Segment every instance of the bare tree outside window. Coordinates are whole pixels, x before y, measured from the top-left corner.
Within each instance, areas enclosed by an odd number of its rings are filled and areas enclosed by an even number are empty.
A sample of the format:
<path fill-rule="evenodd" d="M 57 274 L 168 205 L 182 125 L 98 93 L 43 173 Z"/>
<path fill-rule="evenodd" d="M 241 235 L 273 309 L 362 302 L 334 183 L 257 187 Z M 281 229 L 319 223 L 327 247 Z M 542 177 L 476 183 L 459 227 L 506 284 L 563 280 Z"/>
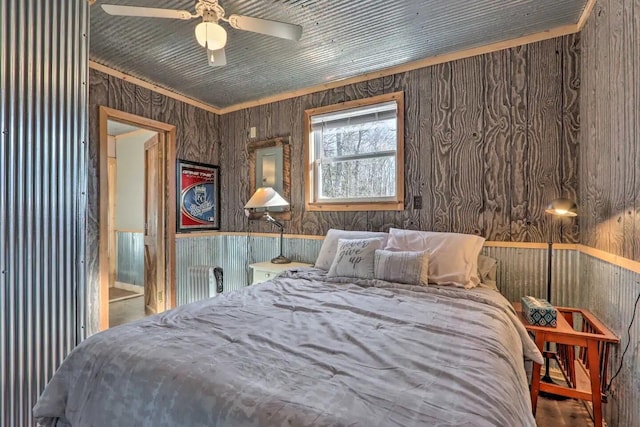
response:
<path fill-rule="evenodd" d="M 381 209 L 395 210 L 402 207 L 403 185 L 399 180 L 403 160 L 402 107 L 402 92 L 365 100 L 361 100 L 340 104 L 334 108 L 330 106 L 306 111 L 310 133 L 307 140 L 310 165 L 309 171 L 313 174 L 306 179 L 312 184 L 307 193 L 312 202 L 322 206 L 318 210 L 330 210 L 332 206 L 341 206 L 340 209 L 353 210 L 358 207 L 368 209 L 364 204 L 375 204 Z M 354 104 L 351 109 L 347 104 Z"/>
<path fill-rule="evenodd" d="M 396 142 L 396 121 L 392 119 L 330 129 L 318 132 L 322 153 L 321 159 L 334 159 L 320 162 L 321 185 L 319 197 L 331 199 L 352 199 L 394 197 L 396 189 L 396 175 L 395 164 Z M 379 156 L 374 157 L 356 158 L 357 155 L 370 155 L 382 152 Z M 356 157 L 348 160 L 341 160 L 346 156 L 352 156 Z"/>

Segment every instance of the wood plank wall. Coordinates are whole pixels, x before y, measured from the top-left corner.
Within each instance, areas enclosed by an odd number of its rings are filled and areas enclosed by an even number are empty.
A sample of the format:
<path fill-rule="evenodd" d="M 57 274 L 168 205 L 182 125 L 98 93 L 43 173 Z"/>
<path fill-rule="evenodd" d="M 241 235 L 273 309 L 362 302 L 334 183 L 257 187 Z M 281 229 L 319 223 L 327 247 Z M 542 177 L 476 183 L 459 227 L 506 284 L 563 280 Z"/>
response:
<path fill-rule="evenodd" d="M 573 35 L 367 81 L 225 114 L 220 119 L 222 191 L 222 229 L 226 231 L 274 231 L 268 224 L 258 221 L 247 222 L 242 207 L 249 198 L 247 149 L 249 127 L 256 126 L 257 140 L 292 135 L 292 220 L 285 225 L 288 233 L 322 235 L 330 228 L 385 230 L 392 226 L 427 230 L 463 232 L 481 235 L 490 240 L 543 242 L 547 240 L 549 219 L 544 212 L 545 205 L 555 197 L 564 196 L 576 199 L 578 191 L 579 82 L 579 36 Z M 303 168 L 303 113 L 306 109 L 400 90 L 405 91 L 405 181 L 406 201 L 404 212 L 304 212 Z M 577 220 L 563 224 L 556 222 L 553 227 L 554 241 L 577 242 L 579 237 Z M 423 196 L 423 210 L 413 209 L 413 196 Z"/>
<path fill-rule="evenodd" d="M 88 300 L 97 303 L 99 288 L 98 250 L 99 242 L 99 172 L 98 168 L 99 148 L 99 106 L 105 106 L 176 126 L 176 158 L 215 164 L 220 163 L 220 147 L 218 125 L 218 116 L 214 114 L 141 87 L 126 81 L 91 69 L 89 73 L 89 109 L 88 113 L 89 135 L 88 186 L 87 261 L 87 278 Z M 99 328 L 97 324 L 88 326 L 89 331 L 97 332 Z M 91 322 L 98 321 L 89 316 Z"/>
<path fill-rule="evenodd" d="M 580 97 L 582 126 L 580 179 L 581 187 L 581 240 L 583 244 L 640 262 L 640 42 L 640 2 L 624 0 L 598 0 L 593 13 L 582 32 L 582 89 Z"/>

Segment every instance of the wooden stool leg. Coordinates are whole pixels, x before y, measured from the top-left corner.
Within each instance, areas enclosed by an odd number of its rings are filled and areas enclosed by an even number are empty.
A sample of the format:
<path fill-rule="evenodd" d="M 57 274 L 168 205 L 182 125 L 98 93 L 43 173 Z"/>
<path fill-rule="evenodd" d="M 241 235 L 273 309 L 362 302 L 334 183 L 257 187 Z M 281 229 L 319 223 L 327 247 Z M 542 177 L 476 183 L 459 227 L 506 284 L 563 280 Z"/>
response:
<path fill-rule="evenodd" d="M 534 362 L 532 372 L 531 388 L 530 392 L 531 396 L 532 412 L 534 416 L 536 415 L 537 403 L 540 385 L 540 377 L 541 365 Z M 540 332 L 536 332 L 535 341 L 536 345 L 541 352 L 543 352 L 545 337 L 544 333 Z"/>
<path fill-rule="evenodd" d="M 593 409 L 594 421 L 594 427 L 602 427 L 603 423 L 601 391 L 600 372 L 600 367 L 598 349 L 598 341 L 594 340 L 589 340 L 587 346 L 587 354 L 589 366 Z"/>

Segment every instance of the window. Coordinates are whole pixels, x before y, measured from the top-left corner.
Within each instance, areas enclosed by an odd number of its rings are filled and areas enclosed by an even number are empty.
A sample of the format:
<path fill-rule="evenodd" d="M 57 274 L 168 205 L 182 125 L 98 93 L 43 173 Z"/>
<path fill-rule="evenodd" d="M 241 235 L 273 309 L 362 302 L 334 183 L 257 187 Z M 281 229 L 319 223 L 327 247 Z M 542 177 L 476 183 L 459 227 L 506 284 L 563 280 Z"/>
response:
<path fill-rule="evenodd" d="M 305 175 L 306 207 L 310 211 L 400 210 L 404 210 L 403 115 L 403 92 L 396 93 L 307 110 L 305 114 L 307 129 L 306 149 L 308 162 Z"/>

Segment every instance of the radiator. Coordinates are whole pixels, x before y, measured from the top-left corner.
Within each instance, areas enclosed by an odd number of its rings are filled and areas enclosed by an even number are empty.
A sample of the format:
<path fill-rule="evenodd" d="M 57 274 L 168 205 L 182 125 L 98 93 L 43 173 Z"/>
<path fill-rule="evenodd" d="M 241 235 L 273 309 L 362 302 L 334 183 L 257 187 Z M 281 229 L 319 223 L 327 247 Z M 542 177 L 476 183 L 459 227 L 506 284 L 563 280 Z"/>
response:
<path fill-rule="evenodd" d="M 209 265 L 197 265 L 188 267 L 188 281 L 187 286 L 182 289 L 178 296 L 178 305 L 186 304 L 215 296 L 223 292 L 223 271 L 221 267 Z"/>

